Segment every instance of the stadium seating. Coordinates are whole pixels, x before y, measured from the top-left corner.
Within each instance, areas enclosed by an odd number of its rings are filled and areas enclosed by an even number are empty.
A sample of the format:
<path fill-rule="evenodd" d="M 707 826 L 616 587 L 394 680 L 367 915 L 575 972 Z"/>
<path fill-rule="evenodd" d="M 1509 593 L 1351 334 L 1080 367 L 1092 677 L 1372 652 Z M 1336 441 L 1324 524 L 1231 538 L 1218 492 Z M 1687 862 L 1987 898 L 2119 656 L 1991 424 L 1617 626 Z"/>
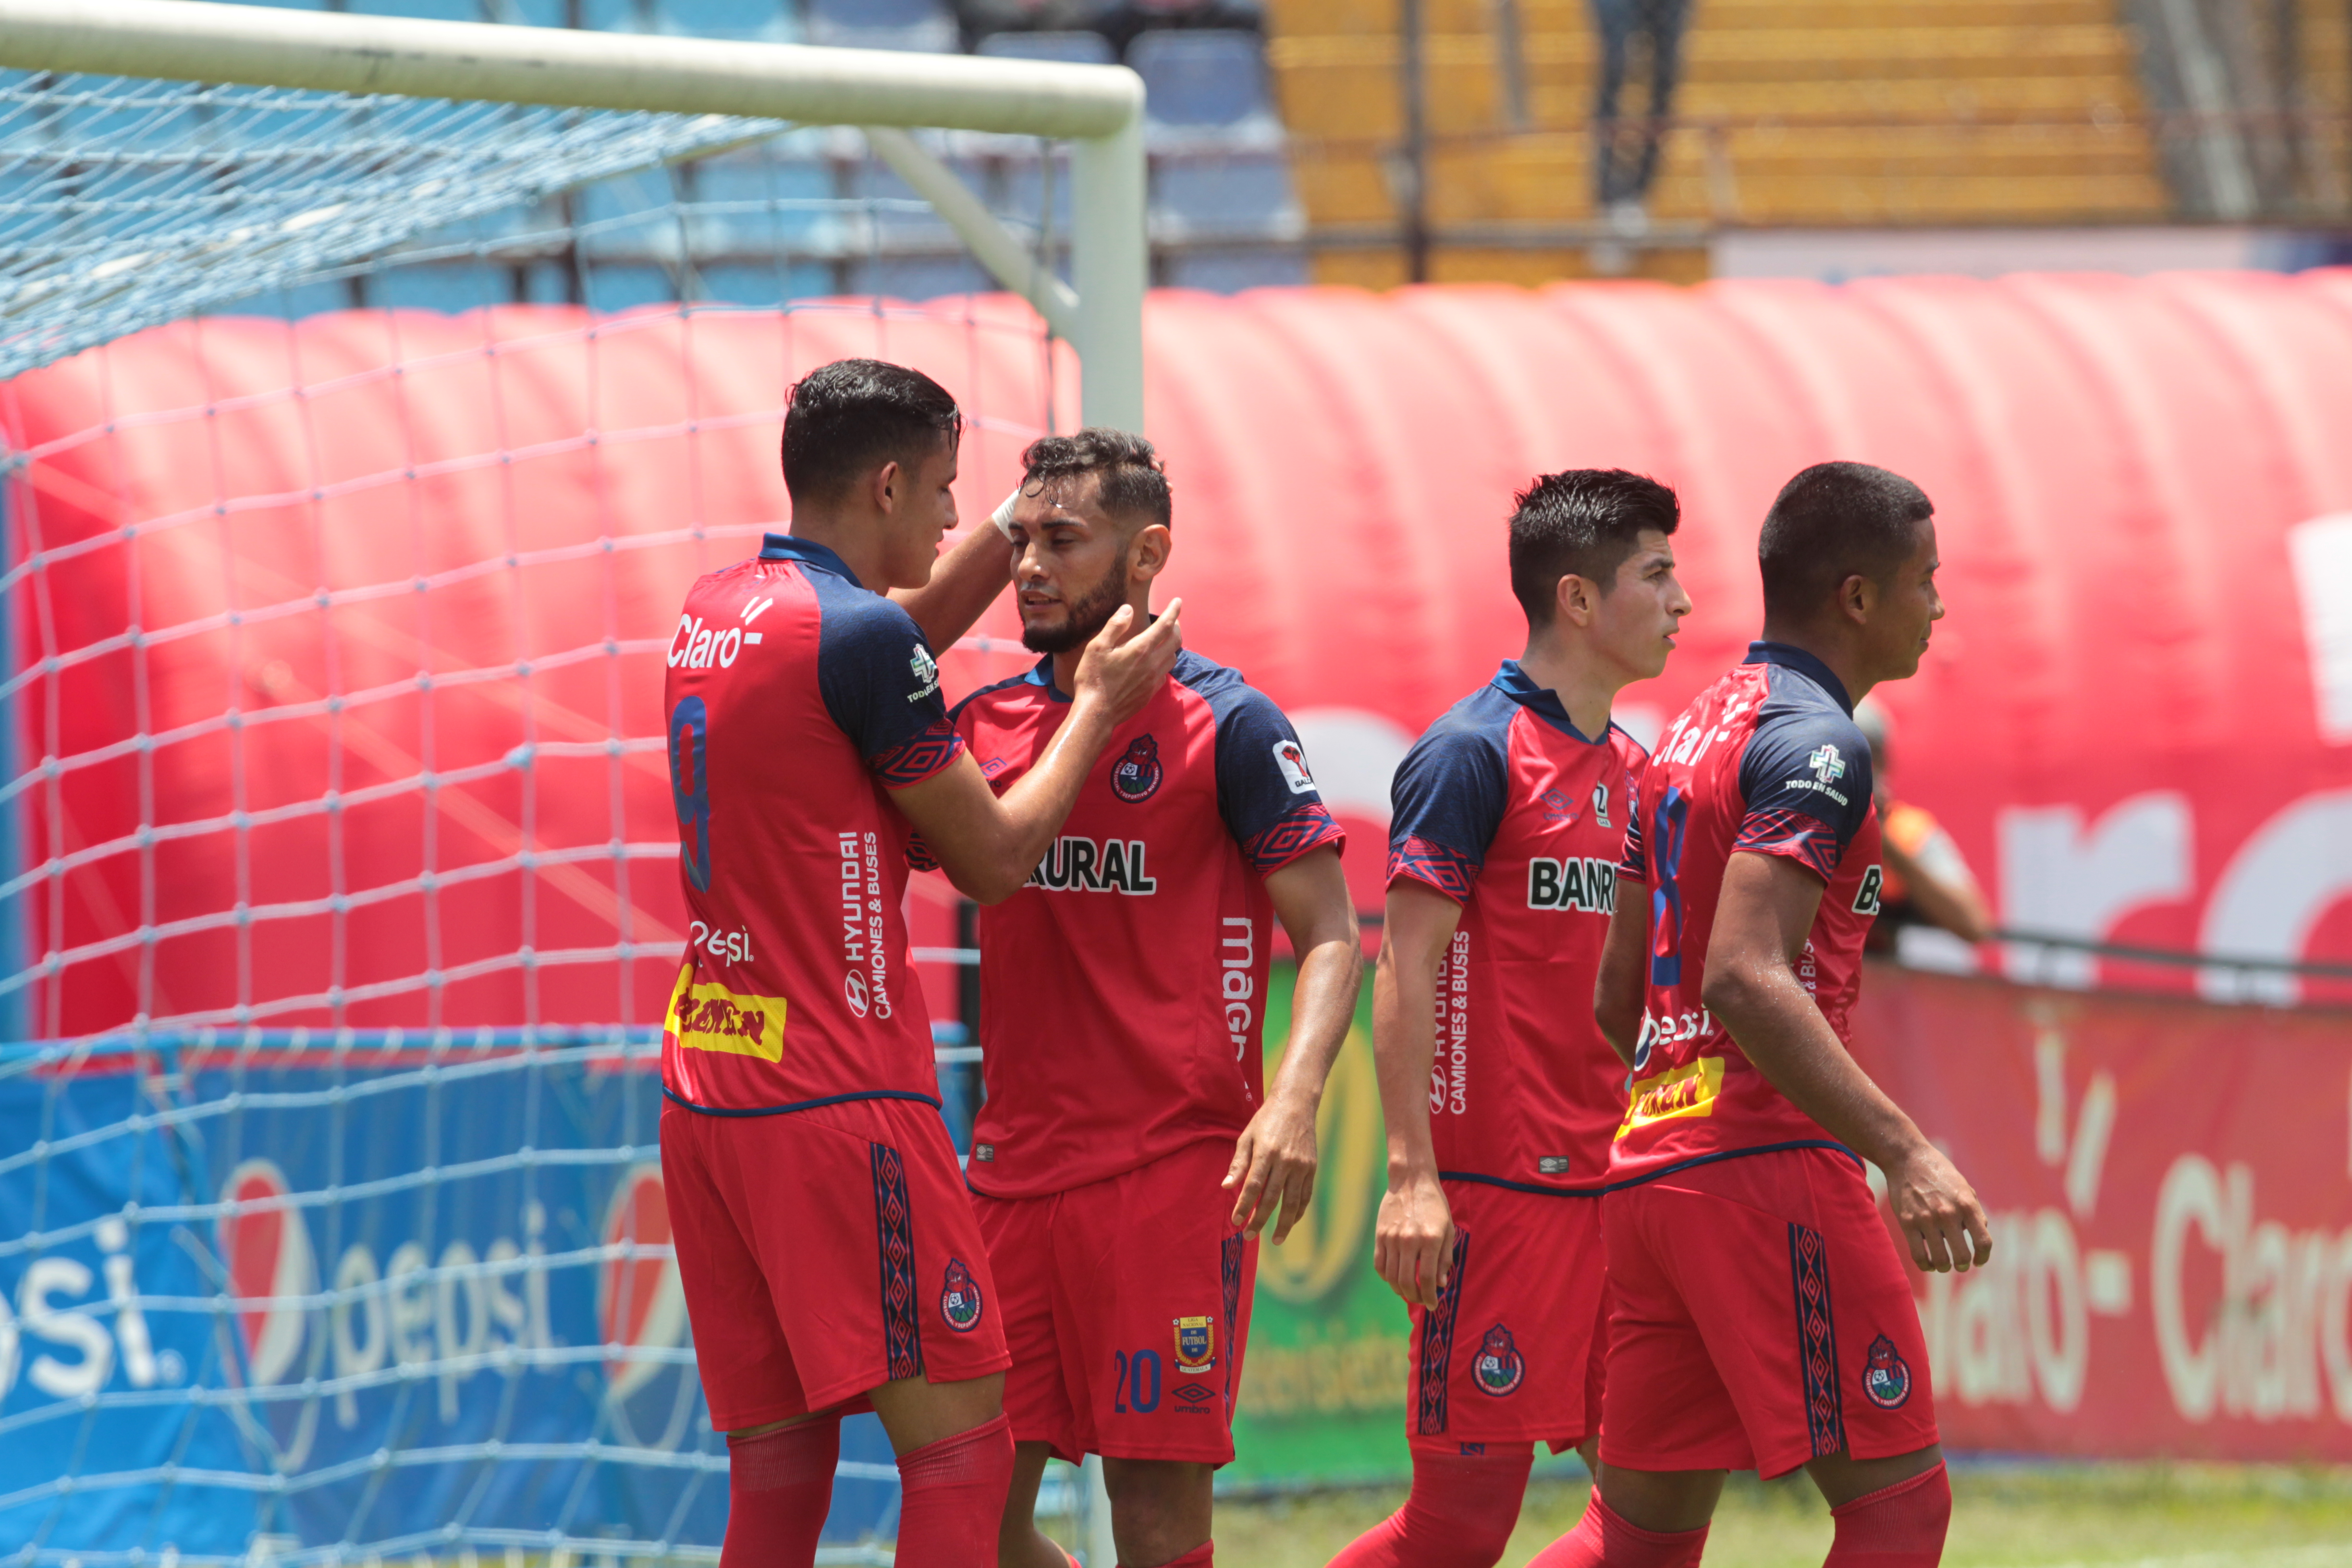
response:
<path fill-rule="evenodd" d="M 2162 220 L 2171 209 L 2144 110 L 2131 39 L 2110 0 L 1709 0 L 1694 10 L 1676 115 L 1726 125 L 1717 137 L 1687 131 L 1671 137 L 1651 210 L 1658 221 L 1803 225 Z M 1433 224 L 1573 224 L 1591 216 L 1589 122 L 1597 51 L 1586 0 L 1521 0 L 1529 127 L 1506 134 L 1490 6 L 1478 0 L 1440 0 L 1431 5 L 1426 51 Z M 1284 117 L 1297 141 L 1299 184 L 1315 225 L 1391 223 L 1391 193 L 1379 160 L 1401 132 L 1394 10 L 1369 0 L 1275 0 L 1269 58 Z M 1360 256 L 1332 258 L 1341 273 L 1366 267 Z M 1554 276 L 1578 263 L 1553 256 L 1541 264 Z M 1371 258 L 1373 272 L 1396 267 L 1393 255 Z"/>
<path fill-rule="evenodd" d="M 951 14 L 937 0 L 809 0 L 806 14 L 806 42 L 822 45 L 928 52 L 952 52 L 959 47 L 959 28 Z"/>

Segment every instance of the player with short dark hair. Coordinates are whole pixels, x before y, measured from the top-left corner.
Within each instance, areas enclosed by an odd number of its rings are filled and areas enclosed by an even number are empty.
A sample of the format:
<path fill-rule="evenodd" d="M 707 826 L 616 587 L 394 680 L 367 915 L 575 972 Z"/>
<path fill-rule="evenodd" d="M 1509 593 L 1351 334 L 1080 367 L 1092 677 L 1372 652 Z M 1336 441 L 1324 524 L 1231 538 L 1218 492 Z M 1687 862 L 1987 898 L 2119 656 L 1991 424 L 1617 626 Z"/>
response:
<path fill-rule="evenodd" d="M 1766 624 L 1746 659 L 1699 696 L 1658 742 L 1618 875 L 1650 893 L 1619 900 L 1594 1000 L 1597 1019 L 1633 1074 L 1603 1202 L 1612 1312 L 1599 1481 L 1581 1523 L 1536 1560 L 1546 1568 L 1675 1568 L 1696 1563 L 1727 1470 L 1758 1468 L 1768 1479 L 1804 1465 L 1832 1508 L 1832 1565 L 1929 1568 L 1938 1561 L 1950 1509 L 1914 1299 L 1864 1177 L 1864 1159 L 1884 1171 L 1895 1215 L 1920 1268 L 1964 1269 L 1990 1257 L 1986 1215 L 1966 1180 L 1854 1063 L 1843 1046 L 1883 879 L 1868 747 L 1852 718 L 1852 704 L 1876 684 L 1914 675 L 1942 609 L 1932 506 L 1915 484 L 1880 468 L 1837 462 L 1805 469 L 1784 487 L 1761 531 Z"/>
<path fill-rule="evenodd" d="M 1376 1268 L 1413 1310 L 1415 1334 L 1408 1425 L 1414 1474 L 1408 1502 L 1336 1558 L 1335 1568 L 1486 1568 L 1500 1558 L 1518 1516 L 1536 1441 L 1591 1452 L 1599 1420 L 1604 1271 L 1598 1204 L 1623 1100 L 1623 1066 L 1570 999 L 1591 993 L 1615 897 L 1615 865 L 1646 753 L 1609 718 L 1618 690 L 1663 670 L 1688 602 L 1675 575 L 1675 494 L 1652 479 L 1616 469 L 1543 475 L 1519 498 L 1508 529 L 1511 583 L 1529 622 L 1525 651 L 1441 718 L 1411 750 L 1393 779 L 1386 919 L 1374 989 L 1374 1040 L 1388 1138 L 1389 1185 L 1376 1222 Z"/>
<path fill-rule="evenodd" d="M 1000 1404 L 1007 1352 L 984 1249 L 939 1110 L 933 1051 L 901 914 L 910 823 L 961 889 L 985 902 L 1009 895 L 1045 851 L 1112 731 L 1158 690 L 1179 649 L 1174 607 L 1150 631 L 1126 612 L 1074 652 L 1066 720 L 1018 786 L 993 793 L 946 719 L 931 648 L 958 636 L 1005 582 L 1003 542 L 983 527 L 932 571 L 941 536 L 953 526 L 959 415 L 947 392 L 916 371 L 867 360 L 820 368 L 793 389 L 783 443 L 793 522 L 750 560 L 699 578 L 689 592 L 666 659 L 668 752 L 691 938 L 665 1019 L 661 1137 L 665 1192 L 706 1398 L 730 1445 L 730 1514 L 723 1568 L 804 1568 L 813 1562 L 837 1461 L 840 1415 L 870 1405 L 889 1432 L 903 1481 L 898 1551 L 927 1568 L 976 1568 L 991 1560 L 1013 1454 Z"/>
<path fill-rule="evenodd" d="M 980 915 L 983 1101 L 968 1170 L 1013 1358 L 1004 1399 L 1019 1449 L 999 1548 L 1002 1568 L 1067 1568 L 1063 1553 L 1034 1529 L 1034 1499 L 1046 1458 L 1102 1454 L 1118 1558 L 1129 1568 L 1212 1563 L 1212 1475 L 1233 1458 L 1231 1426 L 1247 1331 L 1258 1232 L 1273 1221 L 1277 1242 L 1303 1215 L 1313 1193 L 1318 1101 L 1355 1011 L 1361 965 L 1360 934 L 1338 855 L 1342 842 L 1287 719 L 1237 673 L 1187 649 L 1142 710 L 1119 727 L 1025 889 Z M 954 727 L 997 788 L 1018 788 L 1066 726 L 1079 652 L 1117 616 L 1142 614 L 1172 548 L 1169 482 L 1150 443 L 1124 432 L 1091 429 L 1031 445 L 1023 485 L 1004 518 L 1025 645 L 1044 656 L 1028 673 L 977 692 L 955 710 Z M 1290 1039 L 1269 1092 L 1260 1041 L 1276 919 L 1297 958 Z"/>

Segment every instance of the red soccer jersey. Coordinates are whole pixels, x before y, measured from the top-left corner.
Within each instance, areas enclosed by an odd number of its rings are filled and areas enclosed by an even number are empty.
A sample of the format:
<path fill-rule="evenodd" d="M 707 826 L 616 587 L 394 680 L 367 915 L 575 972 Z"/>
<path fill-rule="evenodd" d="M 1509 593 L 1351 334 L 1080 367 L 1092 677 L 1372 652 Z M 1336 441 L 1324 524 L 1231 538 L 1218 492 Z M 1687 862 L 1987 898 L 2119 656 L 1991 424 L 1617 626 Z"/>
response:
<path fill-rule="evenodd" d="M 1429 1089 L 1433 1141 L 1442 1176 L 1542 1192 L 1596 1192 L 1602 1184 L 1624 1101 L 1624 1068 L 1597 1028 L 1590 1004 L 1614 894 L 1617 859 L 1634 805 L 1633 786 L 1646 754 L 1613 724 L 1596 741 L 1578 732 L 1554 691 L 1536 686 L 1514 661 L 1504 661 L 1493 681 L 1456 704 L 1414 744 L 1393 780 L 1389 880 L 1409 877 L 1460 902 L 1463 913 L 1437 979 L 1435 1053 Z"/>
<path fill-rule="evenodd" d="M 1628 830 L 1621 876 L 1650 884 L 1652 932 L 1645 1003 L 1632 1090 L 1611 1163 L 1612 1180 L 1645 1179 L 1693 1162 L 1790 1147 L 1842 1148 L 1751 1066 L 1701 1000 L 1705 959 L 1726 867 L 1734 851 L 1782 855 L 1797 859 L 1827 883 L 1797 974 L 1843 1041 L 1861 982 L 1864 941 L 1877 910 L 1883 879 L 1869 752 L 1839 679 L 1810 653 L 1783 645 L 1757 642 L 1748 658 L 1706 690 L 1664 735 L 1642 784 L 1642 809 Z"/>
<path fill-rule="evenodd" d="M 1036 1197 L 1117 1176 L 1199 1141 L 1236 1137 L 1263 1098 L 1260 1033 L 1273 922 L 1263 878 L 1315 848 L 1345 841 L 1315 787 L 1292 727 L 1276 706 L 1233 671 L 1186 649 L 1162 689 L 1104 748 L 1057 839 L 1023 889 L 979 914 L 984 1103 L 977 1118 L 967 1178 L 976 1191 L 1000 1198 Z M 955 710 L 955 727 L 1000 793 L 1034 764 L 1068 713 L 1068 699 L 1052 687 L 1050 658 L 1025 675 L 974 693 Z"/>
<path fill-rule="evenodd" d="M 947 722 L 932 657 L 914 622 L 892 601 L 864 589 L 829 549 L 770 534 L 759 557 L 700 578 L 691 589 L 669 650 L 665 706 L 690 939 L 664 1026 L 664 1091 L 690 1109 L 729 1113 L 793 1111 L 812 1103 L 863 1098 L 938 1099 L 933 1050 L 921 991 L 909 973 L 902 911 L 908 829 L 885 792 L 924 781 L 947 767 L 962 747 Z"/>

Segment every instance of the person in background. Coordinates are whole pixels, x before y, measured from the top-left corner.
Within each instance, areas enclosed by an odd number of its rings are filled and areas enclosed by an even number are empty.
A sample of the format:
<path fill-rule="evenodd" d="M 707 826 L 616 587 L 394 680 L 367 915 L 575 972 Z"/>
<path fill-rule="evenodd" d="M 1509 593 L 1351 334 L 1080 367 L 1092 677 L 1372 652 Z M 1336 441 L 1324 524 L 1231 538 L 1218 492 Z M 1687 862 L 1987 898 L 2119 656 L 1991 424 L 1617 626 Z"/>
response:
<path fill-rule="evenodd" d="M 1626 271 L 1631 260 L 1626 243 L 1647 232 L 1646 200 L 1657 169 L 1662 141 L 1678 77 L 1680 48 L 1689 15 L 1690 0 L 1591 0 L 1601 47 L 1600 69 L 1595 100 L 1595 175 L 1597 212 L 1610 228 L 1610 240 L 1593 248 L 1596 269 L 1612 273 Z M 1640 115 L 1622 113 L 1622 99 L 1637 47 L 1645 54 L 1647 93 Z"/>
<path fill-rule="evenodd" d="M 1865 951 L 1878 955 L 1895 952 L 1905 927 L 1933 927 L 1972 945 L 1988 940 L 1994 926 L 1983 895 L 1955 839 L 1926 808 L 1895 798 L 1886 784 L 1891 771 L 1888 717 L 1881 706 L 1866 698 L 1856 705 L 1853 721 L 1870 744 L 1884 842 L 1885 874 L 1879 915 L 1869 934 Z"/>

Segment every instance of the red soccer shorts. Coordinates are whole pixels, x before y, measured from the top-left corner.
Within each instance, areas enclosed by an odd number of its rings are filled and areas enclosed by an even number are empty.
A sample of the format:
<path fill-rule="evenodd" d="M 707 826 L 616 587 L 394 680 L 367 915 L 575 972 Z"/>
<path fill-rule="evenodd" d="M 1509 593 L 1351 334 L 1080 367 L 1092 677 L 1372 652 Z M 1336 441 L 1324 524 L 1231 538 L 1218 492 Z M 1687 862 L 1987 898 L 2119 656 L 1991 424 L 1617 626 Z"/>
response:
<path fill-rule="evenodd" d="M 1075 1462 L 1088 1451 L 1120 1458 L 1226 1463 L 1234 1458 L 1231 1425 L 1248 1326 L 1258 1243 L 1230 1225 L 1234 1195 L 1220 1187 L 1234 1154 L 1231 1140 L 1198 1142 L 1122 1175 L 1050 1195 L 1021 1199 L 973 1198 L 997 1279 L 1004 1331 L 1013 1356 L 1004 1397 L 1016 1441 L 1044 1441 L 1060 1457 Z"/>
<path fill-rule="evenodd" d="M 1406 1431 L 1415 1447 L 1445 1447 L 1466 1443 L 1547 1441 L 1555 1453 L 1575 1446 L 1599 1426 L 1605 1341 L 1603 1246 L 1597 1198 L 1531 1194 L 1482 1183 L 1452 1180 L 1443 1184 L 1456 1231 L 1450 1282 L 1436 1309 L 1412 1307 L 1414 1361 Z"/>
<path fill-rule="evenodd" d="M 1612 1304 L 1602 1460 L 1630 1469 L 1756 1468 L 1769 1479 L 1841 1449 L 1863 1460 L 1915 1452 L 1937 1441 L 1924 1340 L 1909 1285 L 1859 1165 L 1848 1155 L 1808 1147 L 1716 1161 L 1612 1193 L 1602 1201 Z"/>
<path fill-rule="evenodd" d="M 733 1431 L 826 1409 L 887 1383 L 920 1374 L 936 1383 L 964 1381 L 1003 1370 L 1010 1362 L 985 1251 L 940 1111 L 924 1101 L 857 1100 L 772 1116 L 719 1118 L 665 1103 L 659 1123 L 665 1194 L 700 1374 L 714 1428 Z"/>

